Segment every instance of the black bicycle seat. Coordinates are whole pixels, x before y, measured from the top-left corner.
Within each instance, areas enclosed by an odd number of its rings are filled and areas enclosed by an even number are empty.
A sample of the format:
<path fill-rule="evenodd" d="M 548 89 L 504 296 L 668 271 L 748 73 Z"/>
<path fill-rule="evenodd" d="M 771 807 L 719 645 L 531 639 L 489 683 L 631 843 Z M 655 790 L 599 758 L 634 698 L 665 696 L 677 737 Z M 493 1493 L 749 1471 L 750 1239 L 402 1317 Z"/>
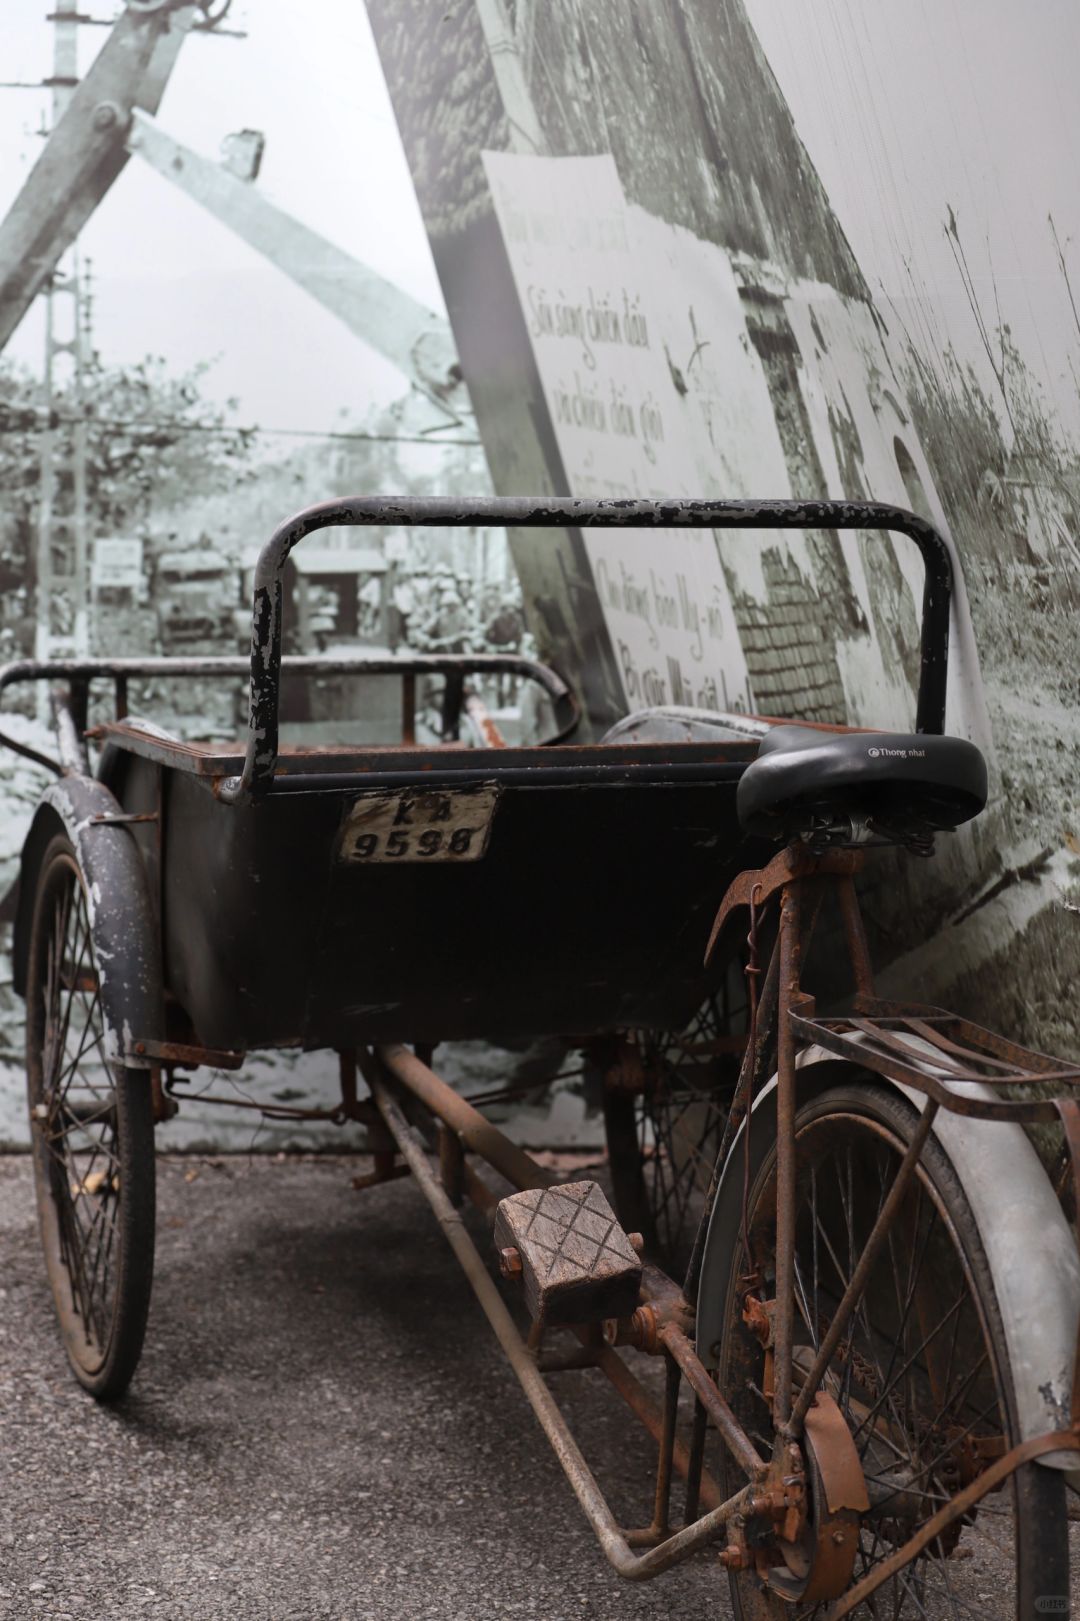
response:
<path fill-rule="evenodd" d="M 786 838 L 803 834 L 814 848 L 870 842 L 899 843 L 926 851 L 937 830 L 952 830 L 977 815 L 987 803 L 987 775 L 984 757 L 972 742 L 950 736 L 867 732 L 832 732 L 785 724 L 772 729 L 737 785 L 737 808 L 740 822 L 748 831 Z"/>

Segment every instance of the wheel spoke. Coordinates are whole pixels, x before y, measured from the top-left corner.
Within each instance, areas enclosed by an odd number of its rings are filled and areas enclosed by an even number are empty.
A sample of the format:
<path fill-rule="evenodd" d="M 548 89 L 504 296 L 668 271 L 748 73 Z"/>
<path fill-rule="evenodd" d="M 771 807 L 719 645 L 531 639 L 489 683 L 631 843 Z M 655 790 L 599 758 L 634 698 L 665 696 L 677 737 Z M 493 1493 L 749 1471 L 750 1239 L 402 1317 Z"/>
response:
<path fill-rule="evenodd" d="M 957 1238 L 950 1207 L 927 1169 L 925 1149 L 822 1383 L 847 1419 L 870 1492 L 871 1509 L 862 1519 L 854 1570 L 857 1581 L 874 1571 L 955 1495 L 981 1465 L 970 1447 L 984 1438 L 1007 1435 L 994 1357 L 969 1265 Z M 848 1102 L 798 1127 L 794 1299 L 803 1357 L 815 1354 L 880 1217 L 907 1144 L 870 1115 L 866 1123 Z M 860 1612 L 884 1621 L 956 1621 L 985 1616 L 969 1591 L 972 1567 L 951 1562 L 959 1539 L 976 1537 L 1005 1557 L 1019 1535 L 1017 1511 L 1006 1498 L 981 1503 L 890 1577 Z M 730 1249 L 729 1312 L 718 1379 L 744 1427 L 766 1455 L 774 1443 L 761 1384 L 761 1347 L 742 1325 L 736 1286 L 739 1244 L 733 1236 Z M 752 1187 L 751 1228 L 754 1252 L 768 1291 L 774 1252 L 776 1210 L 775 1153 Z M 808 1621 L 829 1607 L 765 1597 L 760 1616 Z M 748 1574 L 747 1600 L 762 1591 Z"/>
<path fill-rule="evenodd" d="M 35 987 L 28 997 L 30 1075 L 36 1173 L 44 1182 L 48 1215 L 46 1239 L 57 1302 L 73 1362 L 84 1383 L 90 1381 L 109 1355 L 124 1268 L 120 1217 L 127 1193 L 120 1172 L 121 1116 L 118 1109 L 119 1078 L 104 1057 L 104 1009 L 86 895 L 73 858 L 62 854 L 48 871 L 36 928 L 39 943 L 31 971 Z"/>
<path fill-rule="evenodd" d="M 67 1040 L 74 997 L 65 982 L 64 966 L 68 953 L 68 939 L 66 929 L 59 967 L 59 991 L 67 994 L 57 1048 L 58 1052 L 62 1054 L 66 1052 Z M 72 977 L 76 980 L 81 967 L 85 949 L 89 942 L 89 930 L 85 929 L 79 939 L 79 951 Z M 76 925 L 81 922 L 82 912 L 78 908 L 75 912 Z M 69 905 L 67 916 L 67 923 L 70 928 L 72 910 Z"/>
<path fill-rule="evenodd" d="M 827 1251 L 839 1278 L 841 1286 L 841 1297 L 846 1293 L 850 1280 L 842 1265 L 826 1230 L 822 1224 L 819 1229 Z M 861 1322 L 864 1334 L 872 1356 L 875 1337 L 865 1316 L 865 1295 L 856 1305 L 853 1316 L 852 1331 L 848 1343 L 853 1349 L 853 1338 L 855 1325 Z M 845 1363 L 842 1378 L 843 1395 L 839 1403 L 843 1411 L 847 1412 L 847 1404 L 850 1399 L 850 1378 L 853 1371 L 853 1359 L 849 1353 Z M 894 1420 L 903 1434 L 903 1424 L 896 1413 L 890 1394 L 886 1393 Z"/>
<path fill-rule="evenodd" d="M 952 1317 L 958 1313 L 967 1295 L 962 1294 L 930 1333 L 926 1335 L 897 1372 L 893 1384 L 904 1378 L 930 1342 Z M 877 1400 L 856 1428 L 854 1434 L 856 1439 L 868 1425 L 872 1423 L 887 1393 L 887 1389 Z"/>
<path fill-rule="evenodd" d="M 58 1102 L 62 1101 L 70 1088 L 72 1078 L 80 1069 L 81 1062 L 86 1054 L 99 1046 L 103 1038 L 103 1030 L 99 1030 L 92 1017 L 87 1020 L 75 1054 L 69 1056 L 65 1051 L 64 1056 L 69 1058 L 67 1065 L 56 1078 L 54 1085 Z M 82 1077 L 85 1085 L 94 1090 L 93 1084 Z M 94 1010 L 98 1005 L 98 999 L 95 995 Z M 88 1043 L 87 1039 L 91 1034 L 94 1038 Z"/>

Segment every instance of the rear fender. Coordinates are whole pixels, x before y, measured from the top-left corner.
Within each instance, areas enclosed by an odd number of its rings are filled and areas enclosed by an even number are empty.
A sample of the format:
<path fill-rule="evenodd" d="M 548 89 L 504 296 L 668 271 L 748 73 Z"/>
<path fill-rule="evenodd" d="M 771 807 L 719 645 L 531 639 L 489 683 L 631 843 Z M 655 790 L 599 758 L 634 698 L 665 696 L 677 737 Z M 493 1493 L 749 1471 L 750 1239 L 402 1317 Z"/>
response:
<path fill-rule="evenodd" d="M 951 1162 L 975 1218 L 994 1283 L 1010 1361 L 1020 1435 L 1022 1440 L 1068 1426 L 1074 1361 L 1080 1324 L 1080 1263 L 1076 1241 L 1042 1165 L 1022 1125 L 1006 1122 L 978 1120 L 939 1110 L 932 1132 Z M 716 1367 L 723 1314 L 721 1266 L 726 1228 L 740 1219 L 743 1138 L 740 1128 L 723 1169 L 704 1250 L 697 1313 L 697 1346 L 706 1366 Z M 798 1055 L 800 1102 L 823 1090 L 867 1073 L 813 1046 Z M 1037 1463 L 1071 1472 L 1080 1470 L 1080 1452 L 1064 1451 L 1043 1455 Z M 777 1084 L 774 1076 L 754 1104 L 755 1130 L 772 1130 L 771 1111 L 759 1113 Z M 873 1080 L 900 1093 L 921 1111 L 925 1095 L 875 1074 Z M 986 1087 L 967 1086 L 968 1094 L 991 1096 Z"/>
<path fill-rule="evenodd" d="M 106 1058 L 130 1068 L 150 1068 L 152 1061 L 135 1053 L 135 1042 L 142 1039 L 160 1040 L 163 1034 L 163 1001 L 160 953 L 145 869 L 136 841 L 128 827 L 94 820 L 123 814 L 119 804 L 103 783 L 73 773 L 51 784 L 43 795 L 22 851 L 13 947 L 15 990 L 25 996 L 31 929 L 42 860 L 49 842 L 60 831 L 70 839 L 86 882 L 89 914 L 101 990 Z"/>

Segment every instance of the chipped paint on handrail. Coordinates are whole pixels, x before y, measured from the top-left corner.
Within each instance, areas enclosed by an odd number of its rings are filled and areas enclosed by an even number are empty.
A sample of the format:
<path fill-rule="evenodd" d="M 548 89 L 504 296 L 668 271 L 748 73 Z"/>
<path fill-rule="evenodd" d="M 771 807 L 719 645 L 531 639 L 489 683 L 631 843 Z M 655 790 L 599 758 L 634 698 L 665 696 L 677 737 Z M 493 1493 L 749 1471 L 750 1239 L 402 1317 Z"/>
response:
<path fill-rule="evenodd" d="M 480 499 L 359 497 L 321 502 L 304 509 L 280 525 L 260 552 L 254 575 L 249 736 L 242 776 L 225 781 L 220 797 L 234 803 L 260 798 L 271 789 L 277 760 L 284 568 L 292 549 L 309 534 L 329 526 L 399 526 L 552 528 L 559 527 L 657 528 L 826 529 L 894 531 L 908 536 L 920 550 L 924 565 L 920 678 L 916 719 L 917 731 L 940 733 L 944 730 L 950 611 L 954 570 L 949 546 L 935 527 L 907 509 L 874 502 L 771 500 L 588 500 L 569 497 Z"/>

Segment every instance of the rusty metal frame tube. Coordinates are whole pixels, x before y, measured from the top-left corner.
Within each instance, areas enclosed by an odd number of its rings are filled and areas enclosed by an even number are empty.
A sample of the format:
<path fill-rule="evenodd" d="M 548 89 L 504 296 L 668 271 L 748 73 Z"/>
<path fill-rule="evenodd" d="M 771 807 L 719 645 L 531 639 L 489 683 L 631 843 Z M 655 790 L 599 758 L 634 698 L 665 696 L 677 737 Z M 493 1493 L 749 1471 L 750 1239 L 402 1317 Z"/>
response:
<path fill-rule="evenodd" d="M 663 1431 L 663 1414 L 649 1393 L 616 1350 L 606 1343 L 590 1347 L 587 1328 L 579 1327 L 575 1331 L 582 1343 L 583 1367 L 592 1367 L 604 1375 L 616 1393 L 655 1441 L 659 1444 Z M 688 1482 L 688 1497 L 692 1493 L 696 1511 L 698 1500 L 708 1509 L 718 1507 L 722 1500 L 720 1489 L 710 1474 L 703 1469 L 703 1456 L 697 1457 L 676 1434 L 673 1450 L 674 1469 Z M 462 1167 L 463 1189 L 471 1203 L 489 1219 L 493 1219 L 499 1201 L 496 1195 L 466 1159 Z"/>
<path fill-rule="evenodd" d="M 409 1124 L 381 1076 L 373 1071 L 369 1081 L 379 1112 L 434 1213 L 512 1367 L 611 1566 L 627 1580 L 645 1580 L 660 1574 L 721 1534 L 730 1518 L 744 1509 L 752 1489 L 749 1484 L 705 1516 L 640 1555 L 636 1555 L 618 1525 L 602 1493 L 463 1222 L 445 1194 L 431 1168 L 421 1139 Z"/>
<path fill-rule="evenodd" d="M 695 1392 L 694 1412 L 689 1453 L 689 1467 L 686 1474 L 685 1523 L 692 1523 L 698 1518 L 708 1417 L 707 1411 L 700 1397 Z"/>
<path fill-rule="evenodd" d="M 775 1376 L 774 1423 L 783 1428 L 791 1411 L 794 1314 L 795 1175 L 796 1043 L 790 1013 L 800 993 L 800 892 L 798 882 L 785 885 L 781 895 L 779 943 L 780 955 L 778 1022 L 778 1082 L 776 1092 L 777 1135 L 775 1281 Z"/>
<path fill-rule="evenodd" d="M 460 1206 L 464 1196 L 464 1152 L 459 1135 L 440 1123 L 437 1140 L 441 1182 L 447 1195 L 455 1206 Z"/>
<path fill-rule="evenodd" d="M 66 775 L 62 762 L 53 759 L 7 733 L 0 733 L 0 746 L 49 770 L 59 777 Z"/>
<path fill-rule="evenodd" d="M 414 1053 L 399 1043 L 375 1048 L 376 1064 L 361 1051 L 360 1063 L 366 1079 L 373 1092 L 379 1063 L 438 1119 L 458 1135 L 465 1149 L 478 1155 L 520 1190 L 550 1186 L 559 1180 L 554 1174 L 541 1167 L 523 1150 L 457 1093 Z"/>
<path fill-rule="evenodd" d="M 837 880 L 837 892 L 856 992 L 860 995 L 871 996 L 874 990 L 874 979 L 870 952 L 862 913 L 853 877 L 848 875 Z"/>
<path fill-rule="evenodd" d="M 652 1397 L 616 1350 L 606 1345 L 596 1354 L 595 1366 L 609 1381 L 616 1392 L 647 1431 L 660 1444 L 663 1427 L 663 1416 Z M 682 1439 L 676 1436 L 673 1452 L 674 1468 L 684 1479 L 691 1480 L 694 1467 L 691 1453 Z M 718 1506 L 722 1500 L 720 1489 L 711 1475 L 703 1469 L 699 1485 L 700 1500 L 709 1510 Z"/>
<path fill-rule="evenodd" d="M 670 1528 L 670 1505 L 674 1448 L 681 1374 L 675 1359 L 668 1354 L 665 1358 L 665 1390 L 662 1433 L 660 1441 L 656 1478 L 652 1527 L 660 1538 L 666 1537 Z"/>
<path fill-rule="evenodd" d="M 450 1130 L 456 1132 L 463 1146 L 480 1156 L 518 1188 L 550 1186 L 559 1179 L 539 1165 L 442 1080 L 416 1054 L 398 1045 L 377 1049 L 374 1055 L 360 1051 L 360 1067 L 374 1095 L 380 1064 Z M 596 1365 L 658 1444 L 662 1438 L 663 1418 L 651 1397 L 615 1350 L 605 1345 L 596 1351 Z M 737 1457 L 740 1442 L 748 1450 L 743 1455 L 756 1466 L 760 1461 L 728 1408 L 726 1421 L 719 1409 L 720 1397 L 684 1337 L 675 1354 L 690 1379 L 690 1368 L 705 1381 L 711 1418 L 736 1437 L 732 1445 Z M 498 1200 L 467 1161 L 464 1168 L 464 1188 L 471 1201 L 490 1216 Z M 674 1292 L 677 1286 L 653 1267 L 645 1267 L 644 1285 L 652 1296 L 660 1292 L 661 1281 Z M 686 1479 L 691 1457 L 683 1440 L 675 1438 L 673 1456 L 675 1469 Z M 720 1504 L 719 1492 L 707 1474 L 701 1485 L 701 1497 L 711 1508 Z"/>
<path fill-rule="evenodd" d="M 381 675 L 402 678 L 458 672 L 485 674 L 515 674 L 541 684 L 553 699 L 561 697 L 567 690 L 561 678 L 546 665 L 518 654 L 435 654 L 411 653 L 390 655 L 358 653 L 348 657 L 317 655 L 284 655 L 281 661 L 282 672 L 303 675 Z M 46 680 L 105 679 L 125 684 L 132 678 L 203 678 L 213 675 L 247 677 L 250 673 L 250 660 L 246 655 L 223 655 L 161 656 L 10 661 L 0 667 L 0 690 L 18 683 Z"/>
<path fill-rule="evenodd" d="M 740 1467 L 753 1480 L 762 1478 L 769 1468 L 739 1424 L 729 1405 L 707 1373 L 682 1330 L 670 1323 L 660 1331 L 660 1341 L 679 1367 L 726 1445 Z"/>

